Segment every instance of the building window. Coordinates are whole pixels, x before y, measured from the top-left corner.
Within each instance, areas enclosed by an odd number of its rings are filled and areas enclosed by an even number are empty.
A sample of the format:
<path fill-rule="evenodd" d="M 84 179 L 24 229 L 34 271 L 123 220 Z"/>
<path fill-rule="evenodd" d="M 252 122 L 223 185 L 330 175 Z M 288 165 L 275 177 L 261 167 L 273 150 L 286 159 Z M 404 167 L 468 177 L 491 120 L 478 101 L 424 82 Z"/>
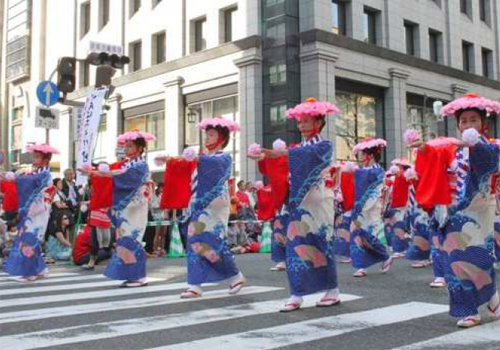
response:
<path fill-rule="evenodd" d="M 80 7 L 80 38 L 82 38 L 90 31 L 91 17 L 91 6 L 90 1 L 88 2 L 82 3 Z"/>
<path fill-rule="evenodd" d="M 99 30 L 106 26 L 106 25 L 109 21 L 110 9 L 110 0 L 100 0 L 99 23 Z"/>
<path fill-rule="evenodd" d="M 130 55 L 131 61 L 130 68 L 132 72 L 140 70 L 142 67 L 142 41 L 138 41 L 130 44 Z"/>
<path fill-rule="evenodd" d="M 287 79 L 286 72 L 286 67 L 287 69 L 286 63 L 280 63 L 276 64 L 273 64 L 269 66 L 270 81 L 270 85 L 274 86 L 278 85 L 282 85 L 286 83 Z"/>
<path fill-rule="evenodd" d="M 418 31 L 419 29 L 417 24 L 406 21 L 404 23 L 405 35 L 406 54 L 413 56 L 418 56 Z"/>
<path fill-rule="evenodd" d="M 286 27 L 285 23 L 279 21 L 283 18 L 281 18 L 276 21 L 268 26 L 267 25 L 265 43 L 266 41 L 266 47 L 284 45 L 286 41 Z"/>
<path fill-rule="evenodd" d="M 471 13 L 472 15 L 472 5 L 471 0 L 460 0 L 460 12 L 472 18 Z"/>
<path fill-rule="evenodd" d="M 130 8 L 130 13 L 129 17 L 131 17 L 136 13 L 138 12 L 141 6 L 141 0 L 130 0 L 129 4 Z"/>
<path fill-rule="evenodd" d="M 463 70 L 470 73 L 474 73 L 474 48 L 473 44 L 465 41 L 462 41 L 462 46 L 463 66 Z"/>
<path fill-rule="evenodd" d="M 223 10 L 221 16 L 222 23 L 221 24 L 222 34 L 221 43 L 227 43 L 233 41 L 235 36 L 234 37 L 235 30 L 234 32 L 235 26 L 233 25 L 237 22 L 235 22 L 235 17 L 237 10 L 236 6 L 232 8 Z"/>
<path fill-rule="evenodd" d="M 90 85 L 90 64 L 86 62 L 80 62 L 80 66 L 79 83 L 80 88 L 82 88 Z"/>
<path fill-rule="evenodd" d="M 124 125 L 124 130 L 125 132 L 136 129 L 146 131 L 153 134 L 157 139 L 148 143 L 148 150 L 151 151 L 161 150 L 165 148 L 165 111 L 158 111 L 150 113 L 126 118 Z"/>
<path fill-rule="evenodd" d="M 270 7 L 278 5 L 284 4 L 285 0 L 267 0 L 266 5 L 268 7 Z"/>
<path fill-rule="evenodd" d="M 485 48 L 482 48 L 482 72 L 483 76 L 488 78 L 492 78 L 493 74 L 493 51 Z"/>
<path fill-rule="evenodd" d="M 377 20 L 379 12 L 365 7 L 363 15 L 363 34 L 364 32 L 363 40 L 368 43 L 373 44 L 377 44 Z"/>
<path fill-rule="evenodd" d="M 194 37 L 194 52 L 202 51 L 202 50 L 206 49 L 206 18 L 202 18 L 202 19 L 195 20 L 193 23 Z"/>
<path fill-rule="evenodd" d="M 286 111 L 287 107 L 285 103 L 279 103 L 277 104 L 271 105 L 270 110 L 270 121 L 271 127 L 274 127 L 281 126 L 286 123 Z"/>
<path fill-rule="evenodd" d="M 491 9 L 490 4 L 491 6 L 491 1 L 489 0 L 479 0 L 479 12 L 480 20 L 488 24 L 490 23 L 490 19 Z"/>
<path fill-rule="evenodd" d="M 336 103 L 341 110 L 341 114 L 335 118 L 336 126 L 336 146 L 337 160 L 352 160 L 352 148 L 358 143 L 369 137 L 376 137 L 376 98 L 348 92 L 336 91 Z"/>
<path fill-rule="evenodd" d="M 152 63 L 153 65 L 162 63 L 166 61 L 166 32 L 162 32 L 157 34 L 153 35 L 152 42 Z"/>
<path fill-rule="evenodd" d="M 430 61 L 437 63 L 442 63 L 442 33 L 439 32 L 434 30 L 429 29 L 429 50 L 430 58 L 429 56 Z"/>
<path fill-rule="evenodd" d="M 332 30 L 334 34 L 346 35 L 347 30 L 346 25 L 346 2 L 341 0 L 332 0 L 332 8 L 333 26 Z"/>

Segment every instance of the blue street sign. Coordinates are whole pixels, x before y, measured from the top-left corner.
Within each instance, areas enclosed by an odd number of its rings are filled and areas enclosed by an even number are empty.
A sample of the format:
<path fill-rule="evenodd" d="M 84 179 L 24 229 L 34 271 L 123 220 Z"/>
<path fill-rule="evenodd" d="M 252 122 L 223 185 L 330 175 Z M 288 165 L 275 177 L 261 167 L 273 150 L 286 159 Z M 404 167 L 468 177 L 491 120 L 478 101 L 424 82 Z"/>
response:
<path fill-rule="evenodd" d="M 57 103 L 60 93 L 57 85 L 50 81 L 42 81 L 37 88 L 37 97 L 40 102 L 41 103 L 46 106 L 49 107 Z"/>

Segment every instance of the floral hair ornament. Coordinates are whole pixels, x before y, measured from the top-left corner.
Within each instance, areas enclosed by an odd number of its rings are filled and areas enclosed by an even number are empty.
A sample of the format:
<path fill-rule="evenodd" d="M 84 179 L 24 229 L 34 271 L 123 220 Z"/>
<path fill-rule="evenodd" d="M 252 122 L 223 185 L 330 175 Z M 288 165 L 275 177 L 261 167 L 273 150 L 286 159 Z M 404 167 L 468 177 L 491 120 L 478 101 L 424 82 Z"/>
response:
<path fill-rule="evenodd" d="M 210 127 L 221 127 L 226 128 L 231 132 L 236 132 L 241 130 L 241 129 L 240 125 L 236 122 L 222 117 L 223 116 L 217 116 L 213 118 L 208 118 L 204 119 L 199 123 L 198 128 L 202 130 L 205 130 Z"/>
<path fill-rule="evenodd" d="M 118 136 L 118 143 L 119 145 L 123 145 L 128 141 L 133 141 L 141 138 L 145 140 L 147 142 L 156 140 L 156 138 L 153 134 L 143 131 L 135 129 L 124 133 Z"/>
<path fill-rule="evenodd" d="M 55 148 L 47 144 L 42 144 L 36 145 L 38 144 L 33 144 L 31 145 L 27 145 L 26 150 L 27 148 L 27 152 L 31 153 L 38 152 L 45 154 L 59 154 L 60 152 Z"/>
<path fill-rule="evenodd" d="M 286 111 L 286 118 L 291 119 L 296 119 L 298 122 L 303 115 L 315 117 L 320 116 L 325 116 L 329 114 L 336 114 L 340 112 L 340 109 L 334 104 L 330 102 L 324 101 L 319 101 L 313 97 L 309 97 L 302 103 Z"/>
<path fill-rule="evenodd" d="M 412 165 L 408 160 L 400 158 L 396 159 L 395 159 L 390 163 L 393 165 L 405 167 L 411 167 Z"/>
<path fill-rule="evenodd" d="M 356 154 L 362 151 L 367 150 L 373 148 L 378 148 L 381 150 L 382 147 L 386 147 L 387 146 L 387 142 L 385 140 L 381 139 L 366 138 L 365 141 L 358 143 L 353 149 L 353 153 Z"/>
<path fill-rule="evenodd" d="M 414 129 L 407 129 L 403 135 L 404 142 L 408 145 L 409 145 L 421 139 L 421 133 L 418 131 Z"/>
<path fill-rule="evenodd" d="M 491 114 L 496 114 L 500 113 L 500 103 L 489 99 L 478 96 L 476 93 L 469 92 L 462 97 L 455 100 L 447 104 L 441 109 L 440 114 L 446 116 L 455 116 L 459 112 L 463 110 L 474 109 L 485 111 L 488 117 Z"/>

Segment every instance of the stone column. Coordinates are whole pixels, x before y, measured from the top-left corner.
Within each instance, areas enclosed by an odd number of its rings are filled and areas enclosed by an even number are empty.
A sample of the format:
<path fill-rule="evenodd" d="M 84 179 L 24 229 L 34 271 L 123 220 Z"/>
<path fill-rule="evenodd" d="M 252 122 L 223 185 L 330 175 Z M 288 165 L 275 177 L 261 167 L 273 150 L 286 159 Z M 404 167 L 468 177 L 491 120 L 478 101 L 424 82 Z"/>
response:
<path fill-rule="evenodd" d="M 183 78 L 178 76 L 163 83 L 165 90 L 165 149 L 167 154 L 174 156 L 179 155 L 183 150 L 184 141 L 183 138 L 184 107 L 182 91 L 182 86 L 184 82 Z"/>
<path fill-rule="evenodd" d="M 388 143 L 386 154 L 388 163 L 389 162 L 396 158 L 406 156 L 406 147 L 403 140 L 403 134 L 407 128 L 407 115 L 406 92 L 406 81 L 410 74 L 409 72 L 396 68 L 389 69 L 390 81 L 390 86 L 386 94 L 385 99 L 386 113 L 385 118 L 386 139 Z"/>
<path fill-rule="evenodd" d="M 123 120 L 122 111 L 121 107 L 122 95 L 118 93 L 114 93 L 107 101 L 106 104 L 110 107 L 108 111 L 106 111 L 106 139 L 110 141 L 106 143 L 110 146 L 106 149 L 106 159 L 109 161 L 114 161 L 116 157 L 117 136 L 123 131 Z"/>
<path fill-rule="evenodd" d="M 303 101 L 308 97 L 314 97 L 321 101 L 327 101 L 335 103 L 335 63 L 338 59 L 338 54 L 333 51 L 331 46 L 317 42 L 305 45 L 301 49 L 301 96 Z M 323 136 L 335 143 L 335 119 L 331 116 L 327 118 L 327 123 L 323 131 Z"/>
<path fill-rule="evenodd" d="M 239 111 L 242 129 L 240 135 L 239 153 L 240 155 L 240 172 L 239 177 L 247 181 L 254 181 L 260 178 L 256 163 L 246 157 L 247 150 L 250 144 L 254 143 L 263 144 L 263 98 L 262 93 L 263 89 L 262 80 L 262 57 L 258 48 L 245 52 L 244 56 L 234 61 L 239 70 Z"/>
<path fill-rule="evenodd" d="M 462 97 L 469 91 L 468 87 L 458 84 L 453 84 L 451 85 L 452 95 L 452 100 Z M 443 118 L 448 118 L 448 135 L 451 137 L 458 137 L 459 135 L 457 125 L 456 118 L 452 117 L 446 117 L 446 116 Z"/>

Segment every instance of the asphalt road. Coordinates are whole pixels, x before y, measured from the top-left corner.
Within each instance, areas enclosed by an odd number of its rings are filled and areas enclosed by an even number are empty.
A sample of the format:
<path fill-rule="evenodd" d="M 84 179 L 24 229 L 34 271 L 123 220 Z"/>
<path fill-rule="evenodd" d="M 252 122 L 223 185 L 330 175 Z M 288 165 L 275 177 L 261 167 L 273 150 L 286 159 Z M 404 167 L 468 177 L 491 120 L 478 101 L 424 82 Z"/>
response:
<path fill-rule="evenodd" d="M 132 289 L 117 288 L 117 283 L 100 276 L 103 266 L 88 274 L 72 266 L 51 267 L 51 276 L 45 280 L 29 284 L 15 282 L 4 275 L 0 275 L 0 350 L 41 348 L 82 350 L 115 349 L 293 349 L 379 350 L 466 349 L 475 348 L 487 350 L 500 350 L 500 321 L 492 322 L 483 310 L 483 325 L 467 331 L 457 330 L 455 320 L 447 315 L 447 296 L 445 290 L 432 290 L 428 285 L 433 278 L 431 268 L 413 270 L 408 261 L 398 259 L 390 273 L 381 274 L 378 267 L 369 269 L 367 277 L 358 279 L 351 276 L 354 271 L 350 265 L 337 264 L 338 273 L 343 302 L 338 306 L 327 308 L 313 307 L 320 294 L 307 299 L 303 310 L 285 314 L 277 312 L 289 294 L 285 273 L 268 271 L 272 264 L 268 253 L 237 256 L 237 263 L 249 282 L 240 295 L 228 297 L 226 284 L 206 286 L 203 299 L 182 301 L 177 297 L 185 287 L 185 259 L 153 259 L 148 261 L 148 274 L 153 279 L 148 287 Z"/>

